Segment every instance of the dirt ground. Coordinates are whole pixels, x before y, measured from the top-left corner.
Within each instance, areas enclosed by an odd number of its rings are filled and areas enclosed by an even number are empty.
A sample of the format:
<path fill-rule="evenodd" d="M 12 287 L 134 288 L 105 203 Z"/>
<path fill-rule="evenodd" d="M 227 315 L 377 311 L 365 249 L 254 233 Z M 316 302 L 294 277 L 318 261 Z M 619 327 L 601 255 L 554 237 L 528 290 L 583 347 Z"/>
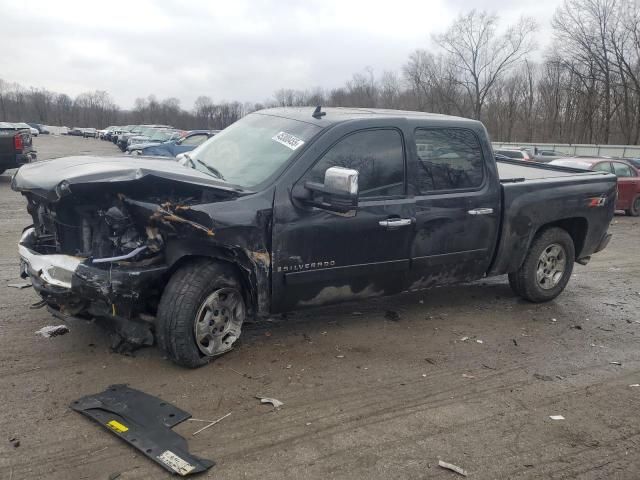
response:
<path fill-rule="evenodd" d="M 439 458 L 463 467 L 476 479 L 640 479 L 640 387 L 630 386 L 640 383 L 640 253 L 640 220 L 617 215 L 610 230 L 615 235 L 609 247 L 585 267 L 577 265 L 567 291 L 553 302 L 536 306 L 517 299 L 511 292 L 505 278 L 298 313 L 247 326 L 240 346 L 203 369 L 187 370 L 172 365 L 155 347 L 138 351 L 134 357 L 110 353 L 108 338 L 97 324 L 71 322 L 69 335 L 46 339 L 33 333 L 43 326 L 60 324 L 43 309 L 29 309 L 39 299 L 32 289 L 7 288 L 7 284 L 18 279 L 17 241 L 22 228 L 29 223 L 23 199 L 11 190 L 6 175 L 0 183 L 0 479 L 106 479 L 119 472 L 119 479 L 171 478 L 163 469 L 69 407 L 71 401 L 121 382 L 165 399 L 201 419 L 214 419 L 231 412 L 231 416 L 195 437 L 190 435 L 203 424 L 188 421 L 175 428 L 188 439 L 191 452 L 218 462 L 203 478 L 232 479 L 442 479 L 462 477 L 437 466 Z M 40 158 L 87 152 L 116 154 L 116 147 L 104 141 L 62 137 L 35 138 Z M 277 411 L 253 398 L 258 394 L 277 398 L 285 404 Z M 388 310 L 400 314 L 394 321 L 384 316 Z M 551 420 L 549 415 L 563 415 L 565 420 Z"/>

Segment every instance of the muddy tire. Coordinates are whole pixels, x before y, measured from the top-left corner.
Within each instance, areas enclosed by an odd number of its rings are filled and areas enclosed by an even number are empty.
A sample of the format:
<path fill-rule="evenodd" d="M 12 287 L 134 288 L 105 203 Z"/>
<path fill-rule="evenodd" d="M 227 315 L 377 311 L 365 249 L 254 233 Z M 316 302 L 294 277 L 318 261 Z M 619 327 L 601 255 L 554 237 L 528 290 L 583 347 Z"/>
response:
<path fill-rule="evenodd" d="M 532 243 L 522 265 L 518 271 L 509 274 L 509 283 L 514 292 L 526 300 L 536 303 L 549 301 L 557 297 L 565 288 L 572 274 L 575 256 L 575 248 L 571 236 L 564 230 L 560 228 L 548 228 L 538 233 Z"/>
<path fill-rule="evenodd" d="M 182 266 L 172 275 L 162 295 L 157 312 L 156 337 L 159 346 L 175 364 L 191 368 L 200 367 L 210 362 L 213 358 L 229 351 L 240 335 L 246 312 L 241 282 L 232 266 L 226 264 L 200 259 Z"/>
<path fill-rule="evenodd" d="M 625 211 L 626 215 L 635 217 L 640 216 L 640 195 L 633 200 L 633 201 L 630 208 L 626 210 Z"/>

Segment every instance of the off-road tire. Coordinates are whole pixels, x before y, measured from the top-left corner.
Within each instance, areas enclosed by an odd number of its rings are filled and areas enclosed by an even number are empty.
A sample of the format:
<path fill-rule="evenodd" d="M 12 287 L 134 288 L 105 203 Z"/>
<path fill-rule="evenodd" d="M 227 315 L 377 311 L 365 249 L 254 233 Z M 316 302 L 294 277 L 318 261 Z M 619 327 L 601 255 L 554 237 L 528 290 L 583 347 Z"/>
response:
<path fill-rule="evenodd" d="M 182 266 L 171 275 L 163 293 L 157 310 L 156 338 L 158 345 L 175 364 L 190 368 L 195 368 L 208 364 L 215 356 L 204 355 L 200 350 L 197 344 L 194 329 L 197 314 L 201 306 L 207 297 L 217 290 L 224 288 L 231 288 L 236 289 L 242 294 L 242 285 L 233 267 L 227 264 L 203 259 L 197 259 Z"/>
<path fill-rule="evenodd" d="M 551 227 L 537 233 L 531 244 L 523 263 L 517 271 L 508 275 L 510 286 L 515 293 L 530 302 L 537 303 L 553 300 L 563 291 L 571 277 L 575 258 L 575 247 L 572 239 L 566 230 L 555 227 Z M 541 288 L 537 280 L 538 264 L 543 251 L 553 244 L 560 245 L 564 250 L 566 257 L 566 262 L 564 272 L 560 280 L 553 288 L 547 289 Z"/>
<path fill-rule="evenodd" d="M 629 209 L 625 210 L 626 215 L 635 217 L 640 216 L 640 196 L 637 196 L 637 197 L 633 199 L 632 203 Z"/>

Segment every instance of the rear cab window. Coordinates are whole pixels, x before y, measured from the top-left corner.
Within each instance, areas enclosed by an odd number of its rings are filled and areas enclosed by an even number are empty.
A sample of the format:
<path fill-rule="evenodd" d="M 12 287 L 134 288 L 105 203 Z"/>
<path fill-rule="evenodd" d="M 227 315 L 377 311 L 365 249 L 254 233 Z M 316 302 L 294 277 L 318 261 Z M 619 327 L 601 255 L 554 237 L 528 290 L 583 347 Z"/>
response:
<path fill-rule="evenodd" d="M 471 130 L 458 128 L 417 128 L 414 133 L 416 147 L 418 170 L 417 186 L 420 194 L 458 190 L 470 190 L 480 188 L 484 180 L 484 161 L 481 144 L 476 136 Z"/>

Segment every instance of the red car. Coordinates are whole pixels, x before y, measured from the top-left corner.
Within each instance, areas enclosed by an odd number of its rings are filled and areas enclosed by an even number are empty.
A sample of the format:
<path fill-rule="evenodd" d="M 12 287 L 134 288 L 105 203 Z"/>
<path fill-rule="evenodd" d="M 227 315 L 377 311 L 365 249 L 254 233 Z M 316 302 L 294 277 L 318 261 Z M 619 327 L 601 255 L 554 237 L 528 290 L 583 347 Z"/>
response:
<path fill-rule="evenodd" d="M 618 181 L 618 197 L 616 205 L 616 210 L 624 210 L 628 216 L 640 216 L 640 173 L 632 164 L 624 160 L 619 159 L 601 158 L 577 157 L 572 158 L 553 160 L 549 164 L 595 171 L 603 171 L 616 174 Z"/>

